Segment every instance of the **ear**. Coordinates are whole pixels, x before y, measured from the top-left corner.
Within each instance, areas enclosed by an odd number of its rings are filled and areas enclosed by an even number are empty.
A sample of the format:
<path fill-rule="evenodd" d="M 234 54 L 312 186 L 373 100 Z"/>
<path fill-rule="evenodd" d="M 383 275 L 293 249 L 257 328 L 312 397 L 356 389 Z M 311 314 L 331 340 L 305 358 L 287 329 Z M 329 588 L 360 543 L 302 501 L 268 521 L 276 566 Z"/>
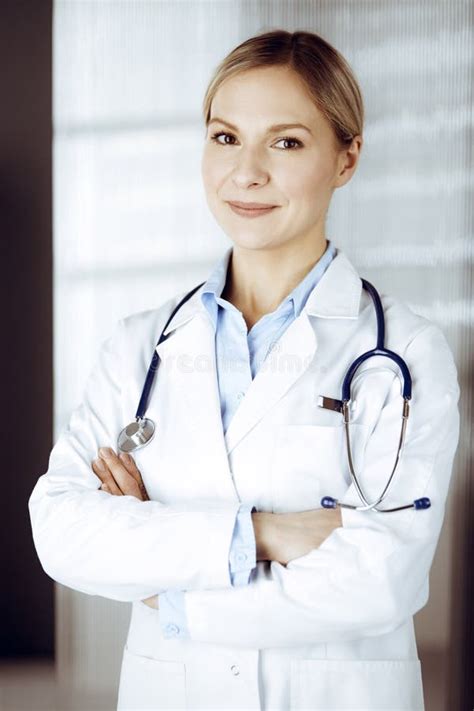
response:
<path fill-rule="evenodd" d="M 334 185 L 335 188 L 343 186 L 349 181 L 356 169 L 360 155 L 363 143 L 363 139 L 362 136 L 358 135 L 353 138 L 350 146 L 339 151 L 339 154 L 337 160 L 337 167 Z"/>

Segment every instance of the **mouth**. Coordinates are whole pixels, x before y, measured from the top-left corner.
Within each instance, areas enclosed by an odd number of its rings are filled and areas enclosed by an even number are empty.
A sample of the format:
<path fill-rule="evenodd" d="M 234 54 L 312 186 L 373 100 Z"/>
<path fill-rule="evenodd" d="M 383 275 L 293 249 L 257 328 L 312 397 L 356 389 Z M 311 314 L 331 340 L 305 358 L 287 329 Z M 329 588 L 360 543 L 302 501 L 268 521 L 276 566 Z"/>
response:
<path fill-rule="evenodd" d="M 235 213 L 243 217 L 252 218 L 268 214 L 277 208 L 279 206 L 257 207 L 252 207 L 248 208 L 228 201 L 229 208 Z"/>

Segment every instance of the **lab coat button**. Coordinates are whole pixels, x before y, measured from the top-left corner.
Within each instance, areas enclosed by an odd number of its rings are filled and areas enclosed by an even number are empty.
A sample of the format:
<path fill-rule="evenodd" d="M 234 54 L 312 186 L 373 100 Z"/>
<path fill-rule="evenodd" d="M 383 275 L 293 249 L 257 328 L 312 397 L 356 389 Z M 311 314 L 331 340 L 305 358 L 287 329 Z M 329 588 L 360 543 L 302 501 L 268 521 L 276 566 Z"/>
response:
<path fill-rule="evenodd" d="M 239 675 L 240 673 L 240 671 L 237 665 L 232 665 L 231 670 L 234 675 Z"/>
<path fill-rule="evenodd" d="M 247 560 L 247 554 L 243 553 L 239 553 L 237 556 L 237 560 L 241 562 Z"/>
<path fill-rule="evenodd" d="M 240 402 L 244 396 L 245 393 L 242 391 L 241 391 L 237 394 L 237 398 Z"/>
<path fill-rule="evenodd" d="M 172 623 L 166 626 L 166 632 L 170 634 L 177 635 L 179 632 L 179 628 L 176 624 Z"/>

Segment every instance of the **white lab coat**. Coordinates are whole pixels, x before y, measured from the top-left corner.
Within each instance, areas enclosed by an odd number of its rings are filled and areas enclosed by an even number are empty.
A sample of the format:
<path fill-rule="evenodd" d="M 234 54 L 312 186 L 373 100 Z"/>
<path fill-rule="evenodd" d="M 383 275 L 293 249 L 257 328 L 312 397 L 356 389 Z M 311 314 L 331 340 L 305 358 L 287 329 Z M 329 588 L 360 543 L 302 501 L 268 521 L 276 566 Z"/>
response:
<path fill-rule="evenodd" d="M 300 316 L 290 325 L 252 383 L 223 436 L 216 371 L 214 333 L 198 292 L 179 310 L 166 330 L 173 334 L 157 348 L 161 359 L 147 414 L 158 424 L 155 438 L 134 456 L 151 499 L 147 502 L 102 493 L 90 463 L 101 445 L 116 448 L 117 434 L 134 416 L 149 362 L 163 325 L 185 291 L 158 308 L 125 317 L 103 344 L 81 402 L 51 452 L 48 471 L 38 479 L 29 501 L 34 541 L 43 569 L 55 580 L 78 591 L 133 603 L 120 680 L 118 709 L 292 709 L 420 711 L 423 707 L 421 672 L 412 617 L 428 601 L 428 576 L 441 528 L 459 430 L 457 372 L 442 330 L 395 299 L 382 294 L 386 323 L 386 346 L 405 357 L 413 377 L 413 394 L 404 450 L 386 506 L 403 504 L 425 495 L 432 499 L 430 510 L 380 514 L 342 510 L 343 526 L 333 531 L 320 547 L 286 564 L 259 560 L 248 586 L 232 587 L 229 582 L 228 555 L 236 514 L 241 500 L 269 513 L 294 512 L 318 508 L 323 494 L 360 503 L 349 478 L 341 414 L 317 407 L 319 394 L 340 399 L 343 376 L 352 360 L 375 345 L 376 323 L 372 302 L 351 262 L 340 250 L 311 294 Z M 353 381 L 352 440 L 356 467 L 370 497 L 377 496 L 392 469 L 401 423 L 402 401 L 395 366 L 387 358 L 372 358 L 358 371 Z M 165 639 L 160 630 L 159 613 L 140 600 L 171 588 L 184 590 L 190 640 Z"/>

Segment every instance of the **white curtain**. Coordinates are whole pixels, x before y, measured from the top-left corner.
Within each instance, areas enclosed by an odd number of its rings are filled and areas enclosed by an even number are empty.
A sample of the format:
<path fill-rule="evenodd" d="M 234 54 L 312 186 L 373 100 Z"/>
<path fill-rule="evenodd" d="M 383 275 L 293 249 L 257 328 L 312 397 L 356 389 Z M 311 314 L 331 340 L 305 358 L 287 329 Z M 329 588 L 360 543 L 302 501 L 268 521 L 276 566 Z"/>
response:
<path fill-rule="evenodd" d="M 56 437 L 80 398 L 84 381 L 100 345 L 121 315 L 157 306 L 172 295 L 204 280 L 211 266 L 230 243 L 207 209 L 199 173 L 204 130 L 200 107 L 211 72 L 226 53 L 249 36 L 268 29 L 306 29 L 320 33 L 342 51 L 356 72 L 366 101 L 365 142 L 358 170 L 349 184 L 334 194 L 327 223 L 327 236 L 344 249 L 362 273 L 382 291 L 399 297 L 443 328 L 457 357 L 462 390 L 466 393 L 472 350 L 473 111 L 472 104 L 473 33 L 472 3 L 466 1 L 410 0 L 229 1 L 56 0 L 54 7 L 54 110 L 55 402 Z M 462 395 L 463 431 L 449 510 L 431 578 L 431 597 L 428 606 L 417 615 L 416 623 L 429 699 L 438 685 L 437 700 L 430 701 L 430 711 L 457 707 L 451 696 L 456 674 L 441 661 L 450 649 L 453 671 L 462 646 L 462 555 L 467 512 L 462 503 L 469 472 L 469 397 Z M 60 683 L 79 690 L 78 709 L 106 703 L 112 708 L 117 686 L 120 657 L 130 615 L 129 605 L 83 595 L 57 585 L 57 655 Z M 432 673 L 438 663 L 446 675 Z"/>

